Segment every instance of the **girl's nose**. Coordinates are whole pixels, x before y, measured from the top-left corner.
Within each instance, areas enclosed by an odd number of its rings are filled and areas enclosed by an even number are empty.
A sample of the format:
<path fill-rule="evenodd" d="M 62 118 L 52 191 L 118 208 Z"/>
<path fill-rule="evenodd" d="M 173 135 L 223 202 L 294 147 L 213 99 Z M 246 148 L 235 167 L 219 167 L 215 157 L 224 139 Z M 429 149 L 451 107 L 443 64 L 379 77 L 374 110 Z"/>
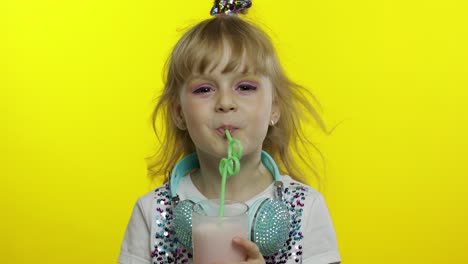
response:
<path fill-rule="evenodd" d="M 234 101 L 232 95 L 231 96 L 230 92 L 220 92 L 218 100 L 217 99 L 216 110 L 218 112 L 222 112 L 237 111 L 237 105 Z"/>

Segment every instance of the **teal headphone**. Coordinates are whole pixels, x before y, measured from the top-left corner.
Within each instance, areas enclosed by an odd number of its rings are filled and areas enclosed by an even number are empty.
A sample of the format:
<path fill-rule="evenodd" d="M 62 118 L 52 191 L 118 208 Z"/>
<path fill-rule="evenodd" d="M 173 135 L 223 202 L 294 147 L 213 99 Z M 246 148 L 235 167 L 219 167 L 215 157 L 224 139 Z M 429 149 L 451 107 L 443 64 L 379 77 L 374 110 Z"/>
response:
<path fill-rule="evenodd" d="M 275 193 L 274 199 L 263 198 L 255 201 L 249 211 L 249 226 L 248 231 L 250 240 L 257 244 L 263 256 L 267 256 L 271 255 L 279 251 L 285 244 L 289 236 L 290 221 L 290 217 L 287 206 L 283 199 L 283 184 L 280 180 L 280 174 L 277 165 L 269 154 L 262 150 L 261 157 L 262 164 L 269 170 L 274 179 Z M 192 153 L 184 158 L 175 165 L 170 177 L 170 194 L 172 199 L 172 203 L 174 220 L 174 227 L 177 238 L 189 251 L 192 247 L 192 208 L 195 203 L 190 200 L 184 200 L 180 201 L 176 191 L 180 181 L 189 171 L 195 168 L 199 168 L 199 162 L 196 153 Z"/>

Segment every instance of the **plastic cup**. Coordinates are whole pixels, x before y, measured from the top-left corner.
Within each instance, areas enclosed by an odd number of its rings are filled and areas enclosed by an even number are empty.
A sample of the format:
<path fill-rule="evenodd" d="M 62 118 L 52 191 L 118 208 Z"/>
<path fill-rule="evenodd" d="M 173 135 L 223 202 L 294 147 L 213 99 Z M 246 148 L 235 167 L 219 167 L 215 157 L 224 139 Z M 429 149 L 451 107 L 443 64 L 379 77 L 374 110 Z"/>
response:
<path fill-rule="evenodd" d="M 219 199 L 202 200 L 193 206 L 192 213 L 192 230 L 193 258 L 194 264 L 210 264 L 217 261 L 246 261 L 246 254 L 243 249 L 233 244 L 232 239 L 235 237 L 247 238 L 248 234 L 248 217 L 249 208 L 246 204 L 238 201 L 229 200 L 225 200 L 224 207 L 224 217 L 218 216 L 219 203 Z"/>

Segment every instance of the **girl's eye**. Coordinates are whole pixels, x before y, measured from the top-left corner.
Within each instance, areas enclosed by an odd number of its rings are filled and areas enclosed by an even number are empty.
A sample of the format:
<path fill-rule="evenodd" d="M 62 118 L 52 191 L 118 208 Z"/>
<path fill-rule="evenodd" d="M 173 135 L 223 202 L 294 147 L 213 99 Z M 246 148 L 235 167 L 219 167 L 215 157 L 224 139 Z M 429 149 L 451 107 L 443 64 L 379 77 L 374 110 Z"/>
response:
<path fill-rule="evenodd" d="M 238 89 L 241 91 L 254 91 L 258 88 L 254 85 L 250 84 L 240 84 L 239 86 L 238 84 Z"/>
<path fill-rule="evenodd" d="M 211 87 L 203 86 L 201 87 L 200 87 L 194 90 L 193 93 L 198 94 L 202 94 L 211 92 L 212 88 Z"/>

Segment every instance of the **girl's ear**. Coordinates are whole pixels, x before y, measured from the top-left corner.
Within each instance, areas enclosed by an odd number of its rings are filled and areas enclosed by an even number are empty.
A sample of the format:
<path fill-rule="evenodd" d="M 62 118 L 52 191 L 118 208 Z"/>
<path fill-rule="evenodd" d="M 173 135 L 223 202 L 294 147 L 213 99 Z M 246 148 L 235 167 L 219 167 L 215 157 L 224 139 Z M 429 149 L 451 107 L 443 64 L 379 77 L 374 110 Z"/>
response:
<path fill-rule="evenodd" d="M 171 117 L 173 121 L 177 128 L 179 128 L 180 130 L 184 130 L 188 129 L 186 127 L 185 120 L 182 109 L 179 103 L 175 103 L 171 108 Z"/>
<path fill-rule="evenodd" d="M 270 125 L 273 126 L 279 121 L 281 114 L 279 104 L 277 99 L 275 98 L 273 101 L 272 105 L 272 109 L 270 119 Z"/>

